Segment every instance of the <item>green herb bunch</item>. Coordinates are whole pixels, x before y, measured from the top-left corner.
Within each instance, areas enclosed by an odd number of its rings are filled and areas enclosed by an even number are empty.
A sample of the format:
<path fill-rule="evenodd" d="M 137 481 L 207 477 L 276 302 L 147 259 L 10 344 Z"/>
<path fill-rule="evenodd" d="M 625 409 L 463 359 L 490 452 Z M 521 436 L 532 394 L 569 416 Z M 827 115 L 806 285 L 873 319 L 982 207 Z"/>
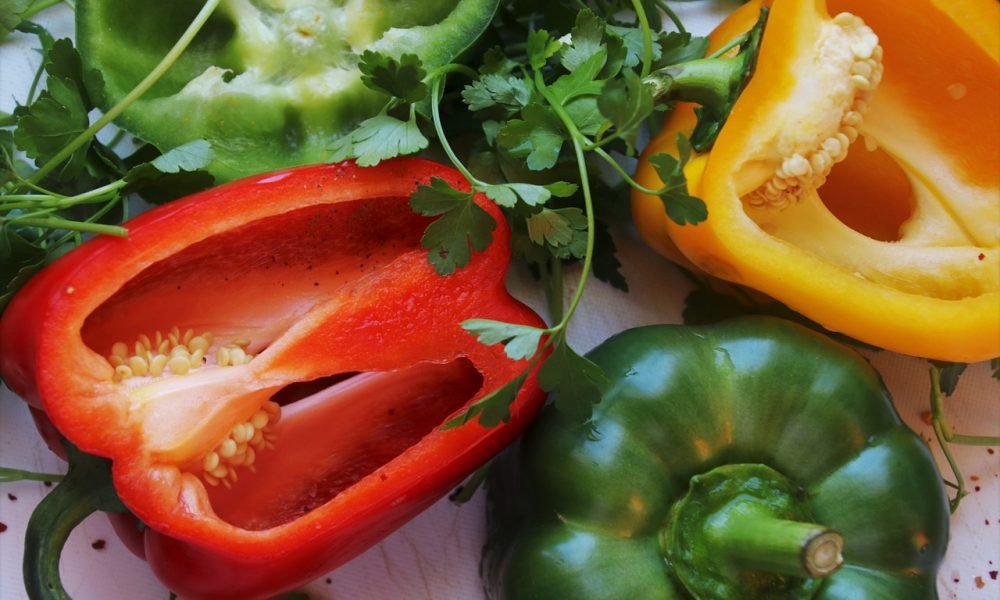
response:
<path fill-rule="evenodd" d="M 20 100 L 11 114 L 0 112 L 0 312 L 16 291 L 44 266 L 92 234 L 125 236 L 128 232 L 120 225 L 129 218 L 129 205 L 123 200 L 134 192 L 151 202 L 164 202 L 212 185 L 214 178 L 199 169 L 210 161 L 213 152 L 206 141 L 195 141 L 162 154 L 151 145 L 131 145 L 121 132 L 102 142 L 96 135 L 169 69 L 219 1 L 210 2 L 175 47 L 126 100 L 91 123 L 90 117 L 101 100 L 103 82 L 100 72 L 86 69 L 70 39 L 57 39 L 43 27 L 29 20 L 32 15 L 59 2 L 43 0 L 34 2 L 0 2 L 0 40 L 14 30 L 37 37 L 41 59 L 25 99 Z"/>
<path fill-rule="evenodd" d="M 659 196 L 669 217 L 678 224 L 696 224 L 708 217 L 704 202 L 688 194 L 683 169 L 693 148 L 687 139 L 678 139 L 679 155 L 658 154 L 649 158 L 665 184 L 659 189 L 646 189 L 631 178 L 628 166 L 675 100 L 700 100 L 699 125 L 694 134 L 703 148 L 709 146 L 752 69 L 763 20 L 751 34 L 738 38 L 715 55 L 704 57 L 709 40 L 689 34 L 664 2 L 545 2 L 541 9 L 531 9 L 526 2 L 511 2 L 497 16 L 491 36 L 498 45 L 485 51 L 477 69 L 454 63 L 427 73 L 413 54 L 397 58 L 368 51 L 360 58 L 365 84 L 390 96 L 382 111 L 333 144 L 331 160 L 355 159 L 363 165 L 436 147 L 468 180 L 468 189 L 455 189 L 439 179 L 419 188 L 410 199 L 412 209 L 425 215 L 439 217 L 427 229 L 422 240 L 437 271 L 445 276 L 469 262 L 472 253 L 489 245 L 496 223 L 472 199 L 481 192 L 504 210 L 512 230 L 514 251 L 540 276 L 554 325 L 542 329 L 475 318 L 462 324 L 484 344 L 503 343 L 511 359 L 529 359 L 522 377 L 486 396 L 449 424 L 455 426 L 475 418 L 488 427 L 508 418 L 508 407 L 530 370 L 545 358 L 537 374 L 545 391 L 559 390 L 556 405 L 586 422 L 607 381 L 599 368 L 568 346 L 565 330 L 582 297 L 588 274 L 627 290 L 607 224 L 627 211 L 630 188 Z M 562 265 L 582 260 L 582 279 L 563 311 Z M 670 18 L 677 30 L 662 32 L 664 15 Z"/>

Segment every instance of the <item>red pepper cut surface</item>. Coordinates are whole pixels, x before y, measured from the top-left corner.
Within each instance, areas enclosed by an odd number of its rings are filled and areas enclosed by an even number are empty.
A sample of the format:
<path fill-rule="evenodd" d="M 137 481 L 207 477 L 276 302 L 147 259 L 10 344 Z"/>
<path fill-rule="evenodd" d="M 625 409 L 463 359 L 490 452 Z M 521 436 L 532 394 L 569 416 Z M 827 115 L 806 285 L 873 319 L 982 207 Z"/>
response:
<path fill-rule="evenodd" d="M 409 210 L 408 196 L 436 176 L 459 188 L 466 184 L 456 172 L 431 162 L 402 158 L 367 169 L 348 163 L 292 169 L 237 181 L 149 211 L 128 223 L 128 238 L 98 237 L 63 257 L 32 280 L 13 300 L 0 323 L 0 369 L 6 382 L 81 450 L 112 459 L 114 486 L 125 505 L 148 526 L 143 532 L 145 556 L 167 587 L 186 598 L 264 598 L 296 587 L 349 560 L 430 505 L 508 443 L 524 428 L 544 399 L 532 375 L 511 407 L 510 421 L 489 430 L 474 422 L 452 429 L 439 428 L 451 415 L 519 375 L 527 363 L 507 359 L 501 346 L 484 346 L 458 325 L 468 317 L 543 326 L 538 316 L 507 294 L 503 278 L 509 261 L 508 233 L 500 211 L 482 197 L 475 200 L 497 220 L 493 243 L 452 276 L 436 275 L 419 240 L 429 221 Z"/>

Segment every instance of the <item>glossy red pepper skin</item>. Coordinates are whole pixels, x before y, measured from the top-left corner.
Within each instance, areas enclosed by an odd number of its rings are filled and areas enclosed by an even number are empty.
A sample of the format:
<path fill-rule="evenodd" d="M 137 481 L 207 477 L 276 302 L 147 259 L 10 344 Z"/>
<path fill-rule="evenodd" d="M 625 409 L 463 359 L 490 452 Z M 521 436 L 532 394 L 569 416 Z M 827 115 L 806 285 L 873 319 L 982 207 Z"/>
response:
<path fill-rule="evenodd" d="M 84 451 L 113 459 L 114 487 L 125 504 L 144 524 L 144 553 L 155 572 L 171 590 L 186 598 L 265 598 L 302 585 L 356 556 L 437 500 L 516 437 L 541 406 L 544 395 L 531 375 L 513 403 L 509 422 L 487 429 L 474 422 L 449 430 L 439 426 L 464 407 L 519 375 L 527 363 L 508 359 L 501 346 L 484 347 L 459 326 L 467 318 L 484 318 L 541 326 L 540 318 L 506 292 L 504 278 L 509 259 L 508 233 L 500 211 L 481 196 L 475 200 L 498 222 L 491 246 L 450 277 L 437 276 L 418 240 L 430 220 L 411 213 L 408 196 L 436 176 L 459 188 L 468 184 L 453 170 L 424 160 L 398 159 L 369 169 L 346 163 L 292 169 L 237 181 L 149 211 L 128 223 L 128 238 L 97 237 L 65 256 L 34 278 L 12 301 L 0 323 L 0 370 L 7 385 L 50 419 L 59 432 Z M 273 317 L 284 327 L 248 366 L 247 391 L 220 387 L 220 399 L 236 412 L 256 409 L 239 395 L 264 398 L 285 385 L 348 372 L 398 373 L 419 364 L 432 380 L 439 371 L 458 387 L 422 398 L 419 406 L 358 401 L 339 409 L 304 409 L 280 422 L 299 461 L 281 465 L 282 436 L 273 451 L 259 454 L 256 476 L 244 472 L 234 490 L 208 486 L 181 466 L 192 461 L 188 446 L 207 443 L 196 438 L 230 426 L 210 398 L 199 404 L 177 393 L 150 418 L 144 405 L 111 380 L 112 369 L 106 358 L 111 342 L 181 321 L 212 323 L 227 315 L 226 304 L 258 334 Z M 346 456 L 347 475 L 322 474 L 339 481 L 319 506 L 297 506 L 308 483 L 296 481 L 301 462 L 311 466 L 328 453 L 308 447 L 315 440 Z M 195 417 L 176 406 L 187 403 L 212 414 Z M 171 429 L 170 417 L 186 427 Z M 274 491 L 278 500 L 258 498 Z"/>

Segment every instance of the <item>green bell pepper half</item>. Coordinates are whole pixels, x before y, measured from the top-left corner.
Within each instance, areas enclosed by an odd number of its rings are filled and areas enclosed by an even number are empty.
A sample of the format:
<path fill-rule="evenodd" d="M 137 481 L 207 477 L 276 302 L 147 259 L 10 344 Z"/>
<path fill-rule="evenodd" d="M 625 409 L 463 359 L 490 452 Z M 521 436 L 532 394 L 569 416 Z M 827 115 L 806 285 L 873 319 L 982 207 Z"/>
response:
<path fill-rule="evenodd" d="M 216 159 L 207 169 L 219 180 L 229 180 L 264 171 L 327 160 L 332 139 L 382 111 L 388 97 L 363 85 L 357 64 L 362 53 L 370 49 L 398 58 L 403 54 L 416 54 L 427 70 L 452 62 L 484 32 L 498 8 L 498 0 L 223 0 L 187 49 L 158 82 L 115 121 L 128 132 L 164 151 L 194 140 L 207 139 L 212 145 Z M 196 0 L 161 2 L 146 0 L 77 0 L 75 37 L 86 68 L 99 70 L 104 79 L 105 110 L 125 97 L 159 62 L 185 30 L 203 4 Z"/>
<path fill-rule="evenodd" d="M 489 478 L 487 541 L 481 569 L 489 598 L 510 600 L 569 598 L 577 600 L 642 598 L 646 600 L 792 598 L 850 599 L 869 598 L 936 598 L 936 574 L 947 545 L 949 510 L 941 479 L 927 446 L 901 422 L 876 371 L 858 354 L 817 333 L 783 320 L 755 317 L 702 327 L 650 326 L 619 333 L 592 351 L 588 357 L 604 369 L 611 382 L 589 423 L 579 423 L 549 404 L 521 441 L 496 460 Z"/>

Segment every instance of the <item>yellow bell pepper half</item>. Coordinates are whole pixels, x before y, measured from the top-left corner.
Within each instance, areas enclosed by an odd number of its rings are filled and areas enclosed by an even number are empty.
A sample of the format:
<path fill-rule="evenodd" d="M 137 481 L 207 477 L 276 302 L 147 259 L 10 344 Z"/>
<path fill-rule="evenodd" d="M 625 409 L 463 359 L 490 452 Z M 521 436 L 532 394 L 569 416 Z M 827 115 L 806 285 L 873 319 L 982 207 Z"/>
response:
<path fill-rule="evenodd" d="M 739 98 L 712 149 L 691 159 L 685 170 L 689 193 L 704 200 L 709 214 L 705 223 L 681 226 L 669 221 L 660 198 L 636 192 L 632 204 L 634 219 L 643 239 L 662 254 L 683 257 L 709 274 L 762 291 L 829 329 L 887 349 L 933 359 L 972 362 L 1000 355 L 1000 28 L 1000 4 L 992 0 L 919 0 L 872 2 L 868 0 L 773 0 L 754 75 Z M 689 133 L 696 122 L 692 105 L 679 105 L 644 154 L 675 153 L 677 133 Z M 752 27 L 761 9 L 760 0 L 743 5 L 711 35 L 714 49 Z M 649 160 L 642 160 L 635 179 L 653 190 L 662 185 Z"/>

